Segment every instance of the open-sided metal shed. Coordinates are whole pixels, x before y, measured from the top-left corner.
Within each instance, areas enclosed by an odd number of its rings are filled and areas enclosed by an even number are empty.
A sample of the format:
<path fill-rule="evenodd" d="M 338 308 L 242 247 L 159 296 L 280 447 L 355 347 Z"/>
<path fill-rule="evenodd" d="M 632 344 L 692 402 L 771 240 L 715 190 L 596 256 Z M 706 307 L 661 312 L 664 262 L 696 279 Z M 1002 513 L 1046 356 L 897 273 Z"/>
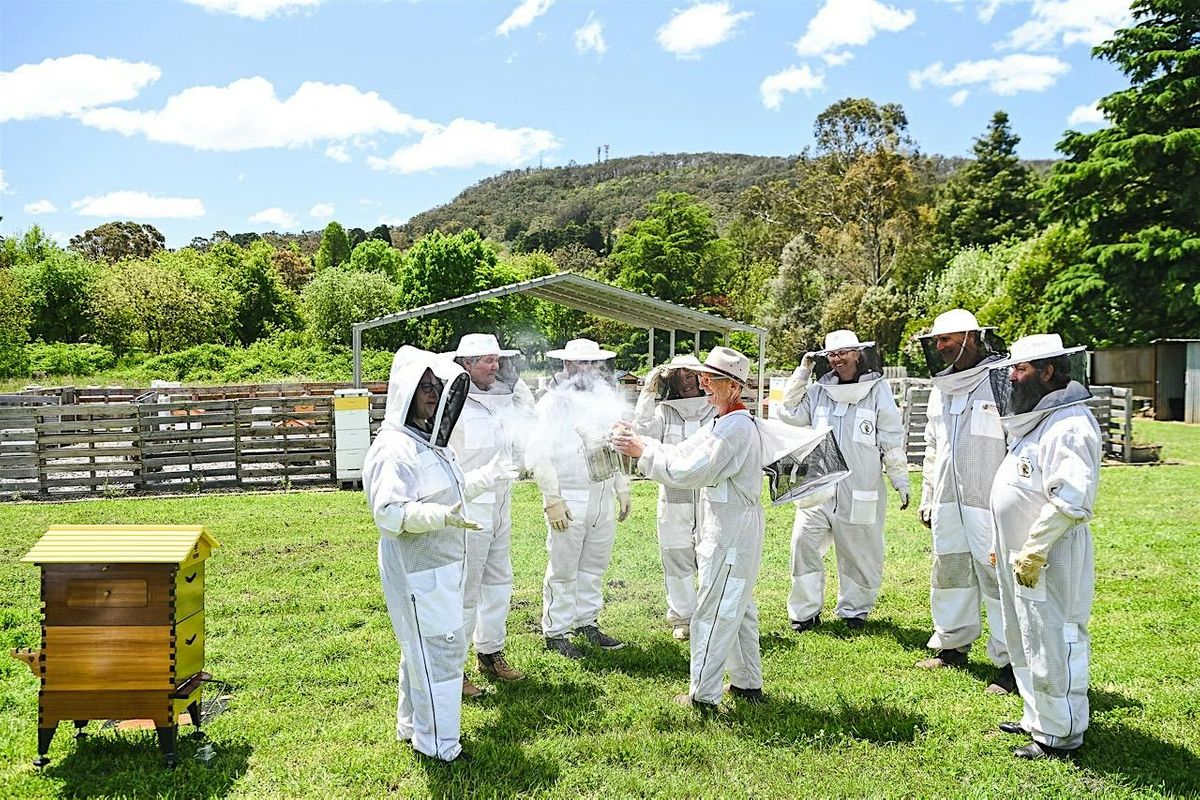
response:
<path fill-rule="evenodd" d="M 647 330 L 649 334 L 649 363 L 653 367 L 655 330 L 668 330 L 671 354 L 675 354 L 676 334 L 681 331 L 693 334 L 698 351 L 702 332 L 719 333 L 727 339 L 732 332 L 744 332 L 756 335 L 758 342 L 757 408 L 761 412 L 764 386 L 766 330 L 760 327 L 728 319 L 627 290 L 569 272 L 561 272 L 447 300 L 357 323 L 352 328 L 354 386 L 361 387 L 361 336 L 363 331 L 401 321 L 430 315 L 488 300 L 519 293 Z"/>

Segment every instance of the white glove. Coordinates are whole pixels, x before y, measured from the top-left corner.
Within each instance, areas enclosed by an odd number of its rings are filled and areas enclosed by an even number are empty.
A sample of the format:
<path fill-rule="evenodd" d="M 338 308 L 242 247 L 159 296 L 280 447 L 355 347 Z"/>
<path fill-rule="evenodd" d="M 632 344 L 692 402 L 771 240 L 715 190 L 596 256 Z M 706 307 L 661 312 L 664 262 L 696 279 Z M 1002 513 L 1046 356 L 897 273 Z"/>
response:
<path fill-rule="evenodd" d="M 481 494 L 495 488 L 498 483 L 515 480 L 519 477 L 519 470 L 509 457 L 504 451 L 500 451 L 485 465 L 469 472 L 464 477 L 465 486 L 464 493 L 468 500 L 473 500 Z"/>
<path fill-rule="evenodd" d="M 891 484 L 901 497 L 901 510 L 907 509 L 909 502 L 909 483 L 907 461 L 904 451 L 901 447 L 896 447 L 886 451 L 883 455 L 884 468 Z"/>
<path fill-rule="evenodd" d="M 918 515 L 921 523 L 927 528 L 931 528 L 932 522 L 932 509 L 927 507 L 923 506 L 918 509 Z"/>
<path fill-rule="evenodd" d="M 481 526 L 464 517 L 461 512 L 461 503 L 450 506 L 438 503 L 426 503 L 414 501 L 404 505 L 404 518 L 400 532 L 421 533 L 452 527 L 474 530 L 480 530 Z"/>
<path fill-rule="evenodd" d="M 623 522 L 629 515 L 631 508 L 631 495 L 629 491 L 617 492 L 618 512 L 618 522 Z"/>
<path fill-rule="evenodd" d="M 784 406 L 788 408 L 794 408 L 802 401 L 807 392 L 809 379 L 811 375 L 813 358 L 812 353 L 805 353 L 801 363 L 789 378 L 785 386 L 783 401 Z"/>
<path fill-rule="evenodd" d="M 482 530 L 482 526 L 467 518 L 461 513 L 461 502 L 460 502 L 449 508 L 445 515 L 444 526 L 446 527 L 477 531 Z"/>
<path fill-rule="evenodd" d="M 559 532 L 567 530 L 573 518 L 572 514 L 565 500 L 560 496 L 546 496 L 544 509 L 546 518 L 552 529 Z"/>
<path fill-rule="evenodd" d="M 901 499 L 899 510 L 905 510 L 909 506 L 910 500 L 910 496 L 908 484 L 906 483 L 902 486 L 894 487 L 898 493 Z"/>

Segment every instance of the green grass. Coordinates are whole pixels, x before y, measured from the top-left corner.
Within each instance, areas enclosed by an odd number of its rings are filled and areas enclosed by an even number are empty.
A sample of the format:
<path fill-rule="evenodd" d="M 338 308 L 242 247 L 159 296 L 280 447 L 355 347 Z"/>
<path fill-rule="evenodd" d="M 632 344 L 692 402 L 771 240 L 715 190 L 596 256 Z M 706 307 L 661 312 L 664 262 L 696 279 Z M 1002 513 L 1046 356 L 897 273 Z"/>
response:
<path fill-rule="evenodd" d="M 977 646 L 967 671 L 924 672 L 913 668 L 928 636 L 929 535 L 912 514 L 890 510 L 885 588 L 865 632 L 853 636 L 836 621 L 800 637 L 788 631 L 785 606 L 791 510 L 770 509 L 764 567 L 757 587 L 768 705 L 729 704 L 711 721 L 669 702 L 687 687 L 687 650 L 670 638 L 653 533 L 653 485 L 636 484 L 634 515 L 620 526 L 606 591 L 605 626 L 631 646 L 574 663 L 544 653 L 538 631 L 544 535 L 532 485 L 519 485 L 515 506 L 515 601 L 510 623 L 510 661 L 530 675 L 523 683 L 497 686 L 464 708 L 464 729 L 473 760 L 452 766 L 415 759 L 393 736 L 397 652 L 378 581 L 373 527 L 358 493 L 306 493 L 0 505 L 0 648 L 38 644 L 38 569 L 18 561 L 50 523 L 204 523 L 223 545 L 208 564 L 208 670 L 236 687 L 232 708 L 212 721 L 208 732 L 218 756 L 206 766 L 193 759 L 197 744 L 184 728 L 179 769 L 163 770 L 152 734 L 98 730 L 77 743 L 63 724 L 44 771 L 34 770 L 37 682 L 22 664 L 0 656 L 0 796 L 245 796 L 376 797 L 392 791 L 402 796 L 1045 796 L 1200 796 L 1200 591 L 1196 496 L 1200 481 L 1200 428 L 1138 421 L 1138 436 L 1167 444 L 1165 455 L 1182 465 L 1104 469 L 1096 517 L 1097 593 L 1093 617 L 1092 724 L 1078 763 L 1019 763 L 1009 752 L 1021 740 L 996 732 L 995 723 L 1019 716 L 1019 699 L 982 694 L 991 667 Z"/>

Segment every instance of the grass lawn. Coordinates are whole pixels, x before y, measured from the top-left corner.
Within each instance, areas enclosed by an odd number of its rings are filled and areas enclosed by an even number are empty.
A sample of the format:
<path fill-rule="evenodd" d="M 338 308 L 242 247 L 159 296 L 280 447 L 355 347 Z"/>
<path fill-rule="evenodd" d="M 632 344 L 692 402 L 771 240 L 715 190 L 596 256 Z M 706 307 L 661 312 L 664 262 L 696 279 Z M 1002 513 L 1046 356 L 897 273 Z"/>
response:
<path fill-rule="evenodd" d="M 1139 437 L 1164 443 L 1169 466 L 1105 468 L 1096 513 L 1097 594 L 1092 623 L 1091 727 L 1077 763 L 1025 763 L 1009 755 L 1022 740 L 997 732 L 996 722 L 1019 718 L 1019 699 L 983 694 L 991 666 L 977 645 L 968 670 L 931 673 L 914 669 L 929 634 L 929 535 L 910 511 L 889 510 L 885 590 L 864 632 L 852 634 L 838 621 L 799 636 L 787 629 L 789 508 L 770 509 L 764 565 L 757 588 L 768 704 L 757 706 L 729 703 L 710 721 L 670 702 L 687 687 L 687 649 L 669 636 L 654 534 L 654 486 L 636 483 L 634 514 L 620 525 L 601 622 L 630 646 L 577 663 L 544 653 L 538 627 L 545 534 L 533 485 L 517 487 L 514 518 L 515 591 L 508 655 L 530 677 L 465 705 L 463 725 L 472 760 L 450 765 L 419 761 L 393 738 L 397 649 L 387 617 L 375 561 L 376 534 L 360 494 L 343 492 L 108 500 L 55 504 L 0 504 L 0 796 L 245 796 L 376 797 L 392 791 L 402 796 L 1046 796 L 1200 796 L 1200 535 L 1200 427 L 1138 421 Z M 232 706 L 207 727 L 217 756 L 206 765 L 193 759 L 198 744 L 184 727 L 177 770 L 163 769 L 152 733 L 98 730 L 76 743 L 69 724 L 62 724 L 44 771 L 34 770 L 37 682 L 24 666 L 4 655 L 11 646 L 39 646 L 38 569 L 18 561 L 49 524 L 70 523 L 204 523 L 223 545 L 207 564 L 208 670 L 235 687 Z"/>

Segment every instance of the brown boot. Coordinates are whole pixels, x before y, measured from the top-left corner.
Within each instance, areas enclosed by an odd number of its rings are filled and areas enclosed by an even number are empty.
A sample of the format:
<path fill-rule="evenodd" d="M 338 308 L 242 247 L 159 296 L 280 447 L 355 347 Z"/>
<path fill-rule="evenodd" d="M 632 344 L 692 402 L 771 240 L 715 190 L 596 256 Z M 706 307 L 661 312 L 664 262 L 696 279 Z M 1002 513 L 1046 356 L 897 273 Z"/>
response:
<path fill-rule="evenodd" d="M 491 654 L 476 653 L 479 668 L 482 673 L 506 682 L 511 682 L 520 680 L 524 677 L 524 673 L 511 667 L 507 662 L 502 651 Z"/>
<path fill-rule="evenodd" d="M 484 692 L 474 684 L 464 673 L 462 684 L 462 694 L 464 698 L 474 698 L 480 696 Z"/>

